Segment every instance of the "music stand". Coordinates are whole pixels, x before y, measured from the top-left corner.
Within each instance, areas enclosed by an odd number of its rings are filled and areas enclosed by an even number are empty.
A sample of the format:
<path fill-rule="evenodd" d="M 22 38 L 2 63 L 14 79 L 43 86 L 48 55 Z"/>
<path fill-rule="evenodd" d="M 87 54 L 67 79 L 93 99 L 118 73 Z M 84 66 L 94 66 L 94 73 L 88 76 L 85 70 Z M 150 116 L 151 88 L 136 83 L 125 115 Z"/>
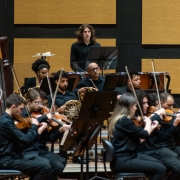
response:
<path fill-rule="evenodd" d="M 127 77 L 125 73 L 123 74 L 114 74 L 106 75 L 105 81 L 103 89 L 105 91 L 113 91 L 116 87 L 120 87 L 124 86 L 127 82 Z"/>
<path fill-rule="evenodd" d="M 108 118 L 110 107 L 112 96 L 112 92 L 90 92 L 85 94 L 84 98 L 79 115 L 79 119 L 75 120 L 74 121 L 72 126 L 74 131 L 77 131 L 74 136 L 74 137 L 69 134 L 61 150 L 66 151 L 71 149 L 71 148 L 76 146 L 75 153 L 74 151 L 74 156 L 79 156 L 83 157 L 85 150 L 91 149 L 94 142 L 97 137 L 102 125 L 104 120 Z M 86 178 L 88 179 L 89 173 L 88 175 L 89 170 L 88 167 L 89 169 L 88 158 L 87 160 L 86 169 L 87 167 Z M 83 179 L 83 164 L 81 163 L 81 175 L 81 179 Z M 82 157 L 81 160 L 82 163 Z"/>
<path fill-rule="evenodd" d="M 40 89 L 44 91 L 48 96 L 50 93 L 49 86 L 47 80 L 47 78 L 44 78 L 41 84 Z M 74 86 L 75 80 L 77 79 L 73 78 L 68 78 L 68 85 L 67 89 L 68 91 L 72 91 Z M 50 82 L 52 90 L 52 92 L 55 92 L 56 86 L 55 80 L 54 77 L 49 77 Z"/>
<path fill-rule="evenodd" d="M 100 67 L 102 70 L 102 77 L 103 75 L 103 71 L 106 69 L 116 69 L 117 67 L 118 50 L 118 47 L 114 46 L 103 46 L 99 47 L 90 47 L 89 49 L 88 56 L 87 65 L 92 62 L 96 62 Z"/>

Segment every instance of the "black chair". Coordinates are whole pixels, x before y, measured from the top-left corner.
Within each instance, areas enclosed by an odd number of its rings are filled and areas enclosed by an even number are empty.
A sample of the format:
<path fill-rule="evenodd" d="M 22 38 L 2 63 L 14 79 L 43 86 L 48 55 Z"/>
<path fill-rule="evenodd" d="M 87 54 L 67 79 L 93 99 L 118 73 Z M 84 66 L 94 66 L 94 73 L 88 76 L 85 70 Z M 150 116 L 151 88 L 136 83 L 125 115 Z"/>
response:
<path fill-rule="evenodd" d="M 115 154 L 113 145 L 108 140 L 104 139 L 102 139 L 102 143 L 104 148 L 102 150 L 104 165 L 105 172 L 107 175 L 106 166 L 106 162 L 111 162 L 114 158 Z M 112 176 L 111 180 L 119 180 L 128 179 L 128 178 L 130 179 L 135 178 L 133 179 L 146 180 L 148 179 L 146 175 L 147 174 L 141 173 L 133 173 L 129 172 L 127 173 L 122 173 L 112 174 Z"/>
<path fill-rule="evenodd" d="M 5 180 L 16 180 L 14 179 L 18 178 L 18 180 L 24 180 L 25 175 L 20 171 L 18 170 L 8 170 L 0 169 L 0 180 L 2 179 Z"/>

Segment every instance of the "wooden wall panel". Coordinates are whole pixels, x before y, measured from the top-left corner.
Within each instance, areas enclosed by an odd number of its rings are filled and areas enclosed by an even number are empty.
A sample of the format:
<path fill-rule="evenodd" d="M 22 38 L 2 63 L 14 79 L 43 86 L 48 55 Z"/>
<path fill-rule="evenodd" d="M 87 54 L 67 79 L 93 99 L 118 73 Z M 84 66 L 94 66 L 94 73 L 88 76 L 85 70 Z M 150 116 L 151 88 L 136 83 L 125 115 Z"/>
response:
<path fill-rule="evenodd" d="M 50 64 L 51 68 L 49 73 L 55 72 L 59 70 L 63 67 L 66 71 L 72 71 L 70 67 L 70 51 L 71 45 L 77 40 L 75 39 L 62 39 L 54 38 L 56 39 L 50 38 L 15 38 L 14 41 L 14 69 L 15 69 L 20 86 L 22 86 L 24 82 L 24 78 L 27 77 L 34 77 L 35 75 L 33 71 L 32 72 L 31 67 L 32 63 L 38 58 L 30 57 L 38 53 L 50 52 L 49 51 L 53 54 L 57 54 L 56 55 L 49 58 L 47 60 Z M 103 46 L 116 46 L 116 39 L 97 39 L 97 43 L 98 42 Z M 15 88 L 16 90 L 16 86 L 15 84 Z"/>
<path fill-rule="evenodd" d="M 169 89 L 171 89 L 171 93 L 174 94 L 180 94 L 180 63 L 180 59 L 154 59 L 155 69 L 156 72 L 169 72 L 171 78 L 170 85 Z M 142 72 L 152 72 L 151 59 L 142 59 Z"/>
<path fill-rule="evenodd" d="M 14 24 L 82 24 L 86 23 L 93 24 L 116 24 L 116 0 L 92 0 L 88 1 L 76 0 L 34 0 L 29 1 L 19 0 L 15 0 L 14 3 Z"/>
<path fill-rule="evenodd" d="M 179 0 L 151 0 L 152 1 L 147 0 L 143 0 L 142 3 L 143 3 L 142 12 L 142 44 L 180 44 L 180 32 L 179 34 L 180 26 L 180 5 Z"/>

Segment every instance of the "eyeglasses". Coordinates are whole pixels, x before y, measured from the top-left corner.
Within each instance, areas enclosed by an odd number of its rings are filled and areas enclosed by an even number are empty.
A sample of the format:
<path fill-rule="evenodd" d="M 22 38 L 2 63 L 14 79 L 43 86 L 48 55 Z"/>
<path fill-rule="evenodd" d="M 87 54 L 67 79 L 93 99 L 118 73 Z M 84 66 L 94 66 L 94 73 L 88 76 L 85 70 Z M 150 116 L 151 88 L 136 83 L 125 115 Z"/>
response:
<path fill-rule="evenodd" d="M 42 105 L 44 103 L 41 101 L 34 101 L 33 103 L 37 105 Z"/>
<path fill-rule="evenodd" d="M 96 71 L 100 68 L 98 67 L 90 69 L 92 71 Z"/>

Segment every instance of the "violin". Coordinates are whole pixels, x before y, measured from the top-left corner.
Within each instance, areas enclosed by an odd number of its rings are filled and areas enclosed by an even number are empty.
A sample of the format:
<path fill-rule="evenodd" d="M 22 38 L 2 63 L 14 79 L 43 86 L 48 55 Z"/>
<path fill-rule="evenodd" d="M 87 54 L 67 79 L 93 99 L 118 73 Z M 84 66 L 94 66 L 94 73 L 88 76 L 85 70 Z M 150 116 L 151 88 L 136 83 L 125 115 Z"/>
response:
<path fill-rule="evenodd" d="M 166 115 L 164 116 L 163 117 L 163 121 L 168 122 L 172 120 L 174 116 L 175 118 L 176 116 L 176 115 L 173 110 L 169 109 L 164 110 L 166 111 Z"/>
<path fill-rule="evenodd" d="M 57 113 L 57 112 L 53 113 L 52 114 L 52 119 L 50 119 L 49 124 L 51 127 L 55 128 L 59 126 L 63 126 L 65 124 L 71 124 L 71 122 L 67 120 L 67 117 L 65 115 Z M 44 107 L 43 107 L 39 110 L 41 111 L 33 112 L 32 113 L 32 117 L 37 118 L 43 115 L 45 115 L 51 112 L 50 111 L 48 108 Z"/>
<path fill-rule="evenodd" d="M 20 129 L 30 128 L 31 126 L 31 118 L 27 117 L 28 118 L 25 118 L 21 116 L 17 116 L 16 119 L 16 121 L 14 123 L 17 128 Z"/>
<path fill-rule="evenodd" d="M 132 120 L 136 126 L 140 127 L 144 127 L 145 126 L 145 122 L 143 120 L 141 116 L 135 116 Z"/>

